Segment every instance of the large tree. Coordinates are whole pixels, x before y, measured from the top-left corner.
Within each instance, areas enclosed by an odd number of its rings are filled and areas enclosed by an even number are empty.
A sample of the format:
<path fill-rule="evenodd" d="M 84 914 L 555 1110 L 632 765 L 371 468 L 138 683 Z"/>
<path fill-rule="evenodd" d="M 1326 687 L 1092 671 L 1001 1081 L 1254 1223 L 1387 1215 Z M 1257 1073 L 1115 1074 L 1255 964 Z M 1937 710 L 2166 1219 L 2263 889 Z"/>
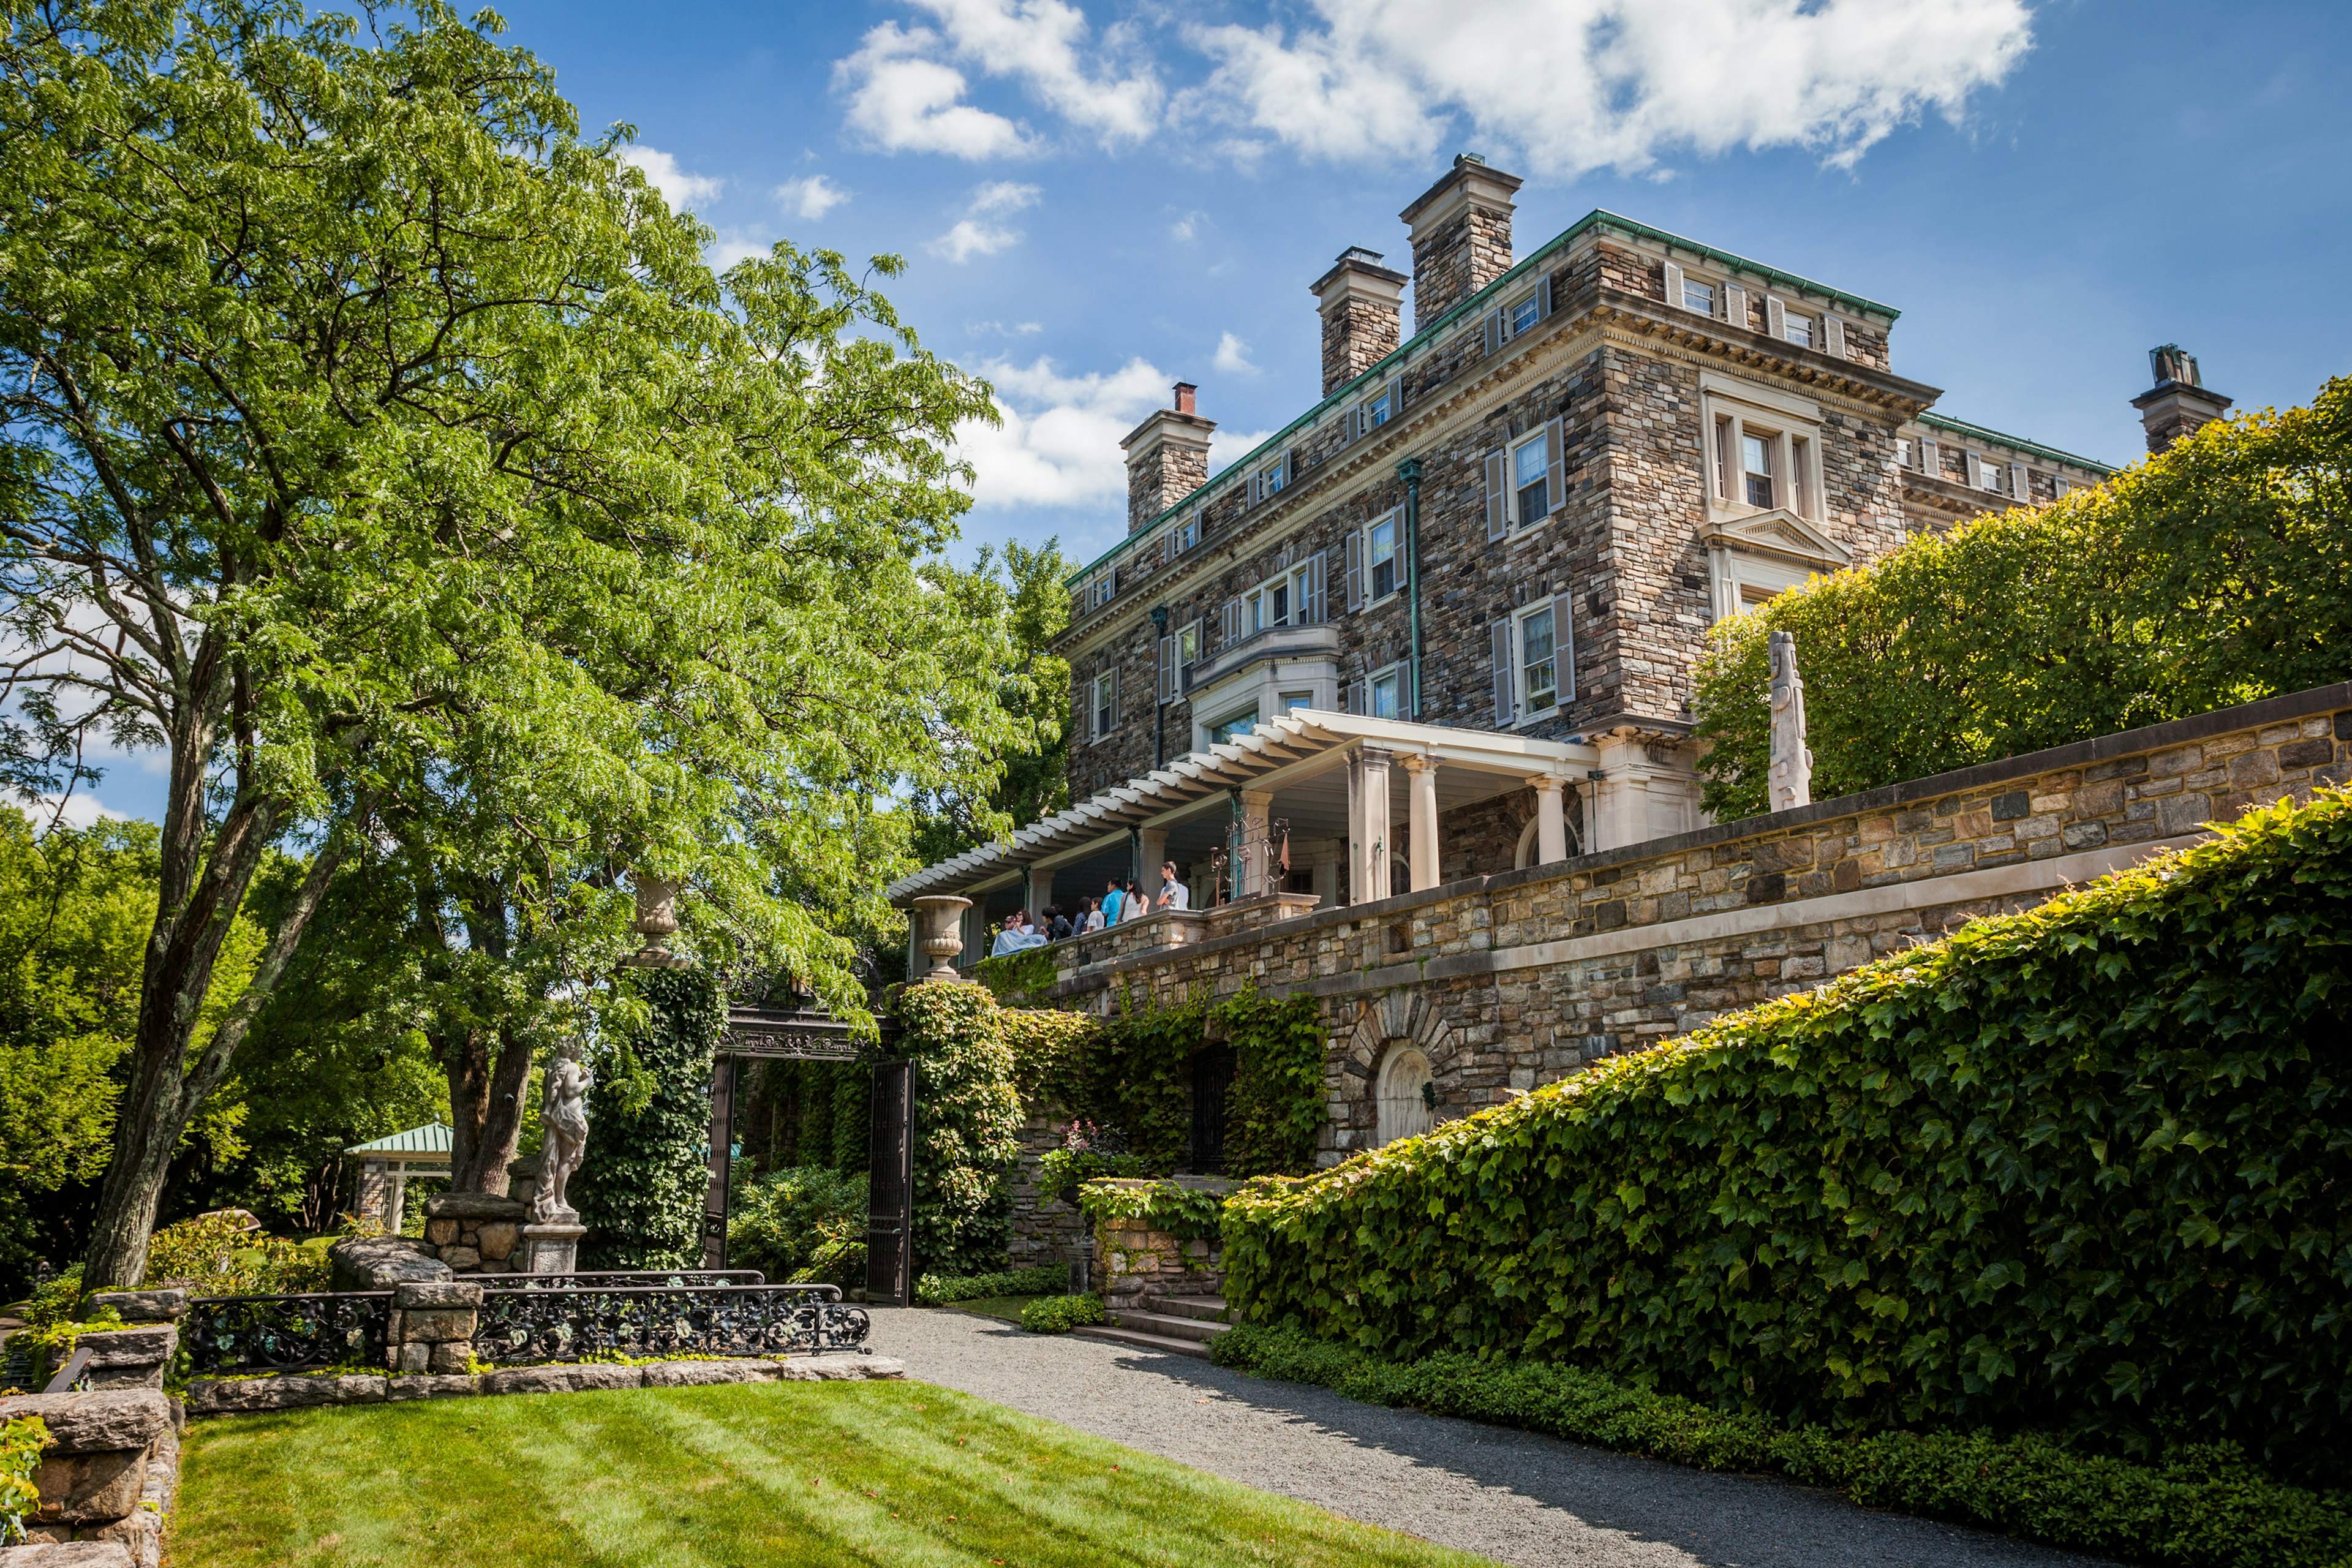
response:
<path fill-rule="evenodd" d="M 857 1003 L 835 914 L 882 921 L 874 889 L 904 847 L 891 793 L 950 788 L 1024 729 L 1002 711 L 1002 623 L 969 613 L 991 597 L 939 560 L 963 500 L 947 441 L 957 420 L 988 416 L 985 388 L 933 358 L 840 257 L 782 247 L 715 279 L 700 258 L 709 237 L 613 156 L 618 136 L 586 142 L 543 65 L 428 0 L 407 17 L 309 16 L 288 0 L 0 1 L 0 602 L 18 642 L 5 762 L 20 784 L 86 776 L 92 741 L 164 751 L 169 778 L 127 1087 L 88 1261 L 93 1285 L 138 1279 L 172 1152 L 288 972 L 339 871 L 359 866 L 403 878 L 415 925 L 468 963 L 530 963 L 509 994 L 577 995 L 628 945 L 628 869 L 693 884 L 705 945 L 793 968 L 845 1007 Z M 304 861 L 235 1003 L 199 1033 L 223 950 L 273 845 Z M 512 1087 L 538 1018 L 509 1030 L 488 1016 L 451 1073 Z M 469 1136 L 510 1149 L 512 1132 L 487 1110 Z"/>

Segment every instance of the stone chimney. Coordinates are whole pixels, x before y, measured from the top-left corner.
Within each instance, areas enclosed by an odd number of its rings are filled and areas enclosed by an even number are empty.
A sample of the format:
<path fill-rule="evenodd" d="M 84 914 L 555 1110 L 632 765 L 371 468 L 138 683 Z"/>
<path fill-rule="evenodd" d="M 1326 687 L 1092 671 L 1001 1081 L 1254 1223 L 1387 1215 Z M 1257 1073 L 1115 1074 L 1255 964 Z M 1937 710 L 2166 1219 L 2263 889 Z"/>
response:
<path fill-rule="evenodd" d="M 2151 370 L 2156 385 L 2131 402 L 2141 412 L 2149 453 L 2162 452 L 2178 440 L 2220 417 L 2234 401 L 2203 387 L 2195 358 L 2173 343 L 2149 350 Z"/>
<path fill-rule="evenodd" d="M 1217 426 L 1194 413 L 1196 385 L 1181 382 L 1174 385 L 1174 408 L 1153 411 L 1122 441 L 1129 478 L 1129 531 L 1133 534 L 1207 480 L 1209 439 Z"/>
<path fill-rule="evenodd" d="M 1324 396 L 1355 378 L 1394 350 L 1401 341 L 1401 300 L 1408 276 L 1380 265 L 1381 254 L 1358 246 L 1342 253 L 1332 268 L 1309 287 L 1318 299 L 1321 323 L 1322 387 Z"/>
<path fill-rule="evenodd" d="M 1414 330 L 1418 331 L 1502 275 L 1512 265 L 1512 195 L 1523 183 L 1519 177 L 1492 170 L 1475 154 L 1457 154 L 1453 168 L 1399 216 L 1410 227 L 1413 256 Z"/>

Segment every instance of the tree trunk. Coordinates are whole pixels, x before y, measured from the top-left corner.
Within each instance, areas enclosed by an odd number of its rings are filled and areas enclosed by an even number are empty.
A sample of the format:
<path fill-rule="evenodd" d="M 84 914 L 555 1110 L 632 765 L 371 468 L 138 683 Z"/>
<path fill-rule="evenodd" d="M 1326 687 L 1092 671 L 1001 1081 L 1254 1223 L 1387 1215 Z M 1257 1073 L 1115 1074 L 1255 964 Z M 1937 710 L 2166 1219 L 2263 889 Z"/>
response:
<path fill-rule="evenodd" d="M 493 1059 L 483 1030 L 470 1030 L 459 1050 L 445 1055 L 449 1079 L 453 1129 L 451 1192 L 505 1193 L 508 1165 L 513 1161 L 523 1119 L 523 1098 L 532 1058 L 528 1043 L 501 1029 L 499 1050 Z"/>

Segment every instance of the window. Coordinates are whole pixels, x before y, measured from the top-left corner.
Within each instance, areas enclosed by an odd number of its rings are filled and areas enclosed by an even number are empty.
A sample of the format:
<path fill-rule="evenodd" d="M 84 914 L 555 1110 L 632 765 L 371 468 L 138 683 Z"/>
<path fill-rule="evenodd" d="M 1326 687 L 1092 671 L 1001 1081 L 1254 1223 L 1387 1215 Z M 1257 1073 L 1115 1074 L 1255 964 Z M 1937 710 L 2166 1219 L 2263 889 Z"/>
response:
<path fill-rule="evenodd" d="M 1712 317 L 1717 311 L 1716 289 L 1713 284 L 1685 275 L 1682 286 L 1682 304 L 1687 310 Z"/>
<path fill-rule="evenodd" d="M 1518 615 L 1517 623 L 1519 692 L 1524 693 L 1521 718 L 1537 718 L 1556 709 L 1559 701 L 1558 658 L 1555 634 L 1556 601 L 1547 601 Z"/>
<path fill-rule="evenodd" d="M 1815 325 L 1812 318 L 1789 311 L 1785 317 L 1785 338 L 1793 344 L 1810 349 L 1815 346 Z"/>
<path fill-rule="evenodd" d="M 1309 709 L 1313 706 L 1313 695 L 1311 691 L 1286 691 L 1280 694 L 1280 706 L 1283 712 Z"/>
<path fill-rule="evenodd" d="M 1288 626 L 1291 621 L 1293 600 L 1289 578 L 1284 577 L 1265 584 L 1245 596 L 1247 632 L 1252 635 L 1274 627 Z"/>
<path fill-rule="evenodd" d="M 1915 445 L 1909 438 L 1898 437 L 1895 443 L 1896 460 L 1899 468 L 1915 468 L 1918 467 Z"/>
<path fill-rule="evenodd" d="M 1401 405 L 1402 390 L 1401 383 L 1393 383 L 1372 401 L 1370 407 L 1369 423 L 1375 427 L 1383 425 L 1395 416 Z"/>
<path fill-rule="evenodd" d="M 1197 516 L 1189 516 L 1176 524 L 1172 532 L 1173 549 L 1176 553 L 1186 552 L 1198 544 L 1200 538 L 1200 521 Z"/>
<path fill-rule="evenodd" d="M 1748 504 L 1761 508 L 1770 508 L 1776 505 L 1773 478 L 1771 439 L 1766 435 L 1743 433 L 1740 443 L 1745 498 Z"/>
<path fill-rule="evenodd" d="M 1524 524 L 1542 520 L 1550 510 L 1548 483 L 1548 458 L 1546 439 L 1540 432 L 1512 449 L 1513 483 L 1517 500 L 1516 518 Z"/>
<path fill-rule="evenodd" d="M 1410 1045 L 1399 1044 L 1383 1059 L 1376 1079 L 1376 1144 L 1383 1146 L 1398 1139 L 1428 1132 L 1433 1125 L 1436 1100 L 1431 1067 L 1425 1054 Z"/>
<path fill-rule="evenodd" d="M 1507 316 L 1510 335 L 1515 337 L 1533 328 L 1541 319 L 1541 310 L 1538 296 L 1531 294 L 1508 308 Z"/>
<path fill-rule="evenodd" d="M 1257 721 L 1257 710 L 1255 705 L 1208 727 L 1208 739 L 1211 745 L 1223 743 L 1254 729 Z"/>
<path fill-rule="evenodd" d="M 1098 741 L 1109 734 L 1116 725 L 1117 673 L 1115 669 L 1097 676 L 1091 681 L 1090 706 L 1092 728 L 1090 739 Z"/>
<path fill-rule="evenodd" d="M 1176 635 L 1176 664 L 1180 687 L 1189 680 L 1190 673 L 1199 658 L 1202 627 L 1200 621 L 1196 620 L 1186 625 Z"/>
<path fill-rule="evenodd" d="M 1089 610 L 1100 608 L 1110 602 L 1115 593 L 1116 569 L 1100 574 L 1091 581 L 1087 588 L 1087 604 Z"/>
<path fill-rule="evenodd" d="M 1402 716 L 1402 667 L 1391 667 L 1372 676 L 1368 682 L 1369 700 L 1368 710 L 1370 716 L 1386 719 L 1396 719 Z"/>
<path fill-rule="evenodd" d="M 1393 514 L 1373 524 L 1369 531 L 1369 564 L 1371 599 L 1376 601 L 1385 598 L 1396 591 L 1399 585 L 1398 539 L 1399 520 Z"/>
<path fill-rule="evenodd" d="M 1278 627 L 1320 624 L 1328 616 L 1325 595 L 1324 559 L 1318 552 L 1244 595 L 1241 630 L 1244 637 Z"/>
<path fill-rule="evenodd" d="M 1261 498 L 1270 498 L 1285 488 L 1287 479 L 1287 462 L 1276 465 L 1263 471 L 1259 477 L 1259 490 Z"/>

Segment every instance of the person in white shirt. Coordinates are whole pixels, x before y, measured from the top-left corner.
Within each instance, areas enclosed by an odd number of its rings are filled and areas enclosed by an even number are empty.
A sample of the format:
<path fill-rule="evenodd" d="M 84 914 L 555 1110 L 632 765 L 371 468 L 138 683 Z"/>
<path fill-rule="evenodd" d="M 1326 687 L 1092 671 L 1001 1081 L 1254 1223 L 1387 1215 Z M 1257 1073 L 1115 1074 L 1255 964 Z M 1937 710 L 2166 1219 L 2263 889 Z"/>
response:
<path fill-rule="evenodd" d="M 1162 910 L 1189 910 L 1189 888 L 1178 879 L 1176 865 L 1172 862 L 1165 862 L 1161 868 L 1162 880 L 1159 903 Z"/>
<path fill-rule="evenodd" d="M 1105 928 L 1105 918 L 1098 900 L 1090 897 L 1084 900 L 1085 910 L 1079 927 L 1081 933 L 1097 932 Z"/>

